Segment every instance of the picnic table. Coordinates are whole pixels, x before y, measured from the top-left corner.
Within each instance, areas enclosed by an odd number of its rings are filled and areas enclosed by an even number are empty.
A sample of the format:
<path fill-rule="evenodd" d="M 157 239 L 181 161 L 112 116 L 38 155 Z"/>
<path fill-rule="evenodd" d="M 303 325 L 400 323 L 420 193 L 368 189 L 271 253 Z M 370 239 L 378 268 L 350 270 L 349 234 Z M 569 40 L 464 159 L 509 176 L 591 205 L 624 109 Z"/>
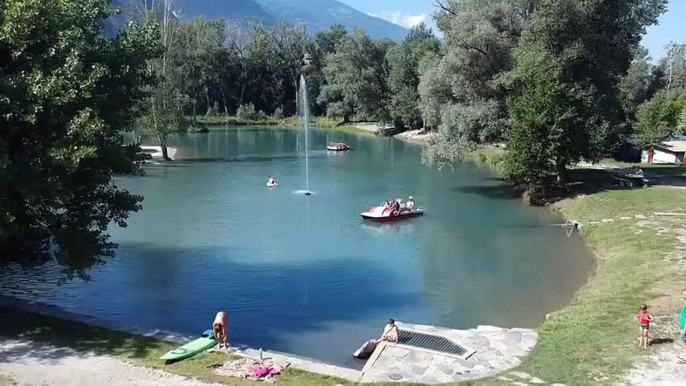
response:
<path fill-rule="evenodd" d="M 627 174 L 617 173 L 613 173 L 612 176 L 614 179 L 618 180 L 620 186 L 637 187 L 641 187 L 648 186 L 649 180 L 642 175 L 633 174 L 629 173 Z"/>

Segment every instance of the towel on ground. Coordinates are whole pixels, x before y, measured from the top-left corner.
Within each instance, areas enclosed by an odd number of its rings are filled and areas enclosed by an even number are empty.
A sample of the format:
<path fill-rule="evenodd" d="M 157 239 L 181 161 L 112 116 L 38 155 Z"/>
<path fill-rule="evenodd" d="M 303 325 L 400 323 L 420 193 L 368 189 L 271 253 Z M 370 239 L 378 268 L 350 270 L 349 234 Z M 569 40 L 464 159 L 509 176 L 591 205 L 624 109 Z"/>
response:
<path fill-rule="evenodd" d="M 246 358 L 236 360 L 227 362 L 214 370 L 221 375 L 253 380 L 270 382 L 271 383 L 276 381 L 274 376 L 279 374 L 291 364 L 284 361 L 277 361 L 268 359 L 261 361 L 257 359 Z"/>

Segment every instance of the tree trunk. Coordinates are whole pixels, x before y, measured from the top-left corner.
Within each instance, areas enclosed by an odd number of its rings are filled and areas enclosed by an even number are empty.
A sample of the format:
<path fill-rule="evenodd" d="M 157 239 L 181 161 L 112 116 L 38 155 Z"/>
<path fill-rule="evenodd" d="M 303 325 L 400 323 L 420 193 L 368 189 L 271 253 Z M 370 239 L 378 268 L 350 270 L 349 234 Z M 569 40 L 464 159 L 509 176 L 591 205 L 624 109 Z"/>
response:
<path fill-rule="evenodd" d="M 209 92 L 209 88 L 206 84 L 205 89 L 205 94 L 207 107 L 206 114 L 204 115 L 208 116 L 211 115 L 212 111 L 211 101 L 210 98 Z"/>
<path fill-rule="evenodd" d="M 227 100 L 226 97 L 224 89 L 222 87 L 221 92 L 224 109 L 224 111 L 227 116 L 229 115 L 228 110 Z"/>
<path fill-rule="evenodd" d="M 197 103 L 195 100 L 192 105 L 192 126 L 197 126 Z"/>
<path fill-rule="evenodd" d="M 560 183 L 567 183 L 569 180 L 569 175 L 565 163 L 562 159 L 558 158 L 557 163 L 556 161 L 557 177 L 557 181 Z"/>

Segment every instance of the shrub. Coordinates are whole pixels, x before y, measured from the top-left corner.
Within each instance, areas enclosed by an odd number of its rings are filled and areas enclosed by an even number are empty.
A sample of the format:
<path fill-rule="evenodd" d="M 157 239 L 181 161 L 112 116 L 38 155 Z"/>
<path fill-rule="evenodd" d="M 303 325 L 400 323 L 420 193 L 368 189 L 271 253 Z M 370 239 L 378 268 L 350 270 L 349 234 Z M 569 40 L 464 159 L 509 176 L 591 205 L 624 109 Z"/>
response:
<path fill-rule="evenodd" d="M 244 120 L 251 121 L 257 120 L 258 116 L 258 113 L 252 103 L 247 103 L 249 104 L 244 104 L 238 107 L 236 114 L 237 118 Z"/>

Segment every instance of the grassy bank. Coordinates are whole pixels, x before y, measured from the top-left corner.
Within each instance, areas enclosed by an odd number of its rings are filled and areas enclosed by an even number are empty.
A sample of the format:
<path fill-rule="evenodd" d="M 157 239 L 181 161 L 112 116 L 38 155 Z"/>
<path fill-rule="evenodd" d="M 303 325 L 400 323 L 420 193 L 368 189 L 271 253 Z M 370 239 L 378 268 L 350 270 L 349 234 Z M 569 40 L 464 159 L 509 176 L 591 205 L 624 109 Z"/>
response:
<path fill-rule="evenodd" d="M 677 297 L 683 286 L 679 272 L 674 261 L 667 258 L 676 250 L 677 238 L 685 227 L 678 218 L 650 217 L 655 212 L 684 212 L 686 208 L 686 189 L 675 189 L 673 185 L 681 185 L 681 180 L 670 180 L 684 175 L 684 169 L 676 166 L 655 166 L 644 167 L 648 179 L 653 174 L 667 178 L 660 186 L 638 189 L 620 189 L 605 170 L 577 168 L 571 172 L 572 180 L 570 196 L 551 205 L 551 209 L 584 224 L 582 234 L 597 258 L 596 271 L 587 284 L 579 291 L 571 305 L 555 313 L 551 321 L 542 324 L 539 330 L 539 342 L 520 370 L 552 383 L 556 382 L 571 385 L 611 384 L 628 371 L 638 358 L 660 348 L 653 345 L 649 351 L 636 348 L 636 325 L 633 318 L 642 302 L 651 305 L 654 314 L 660 316 L 676 315 L 682 304 Z M 472 156 L 472 160 L 488 164 L 497 170 L 505 150 L 490 148 L 477 151 Z M 478 383 L 485 386 L 501 384 L 493 380 L 485 380 Z M 610 165 L 624 169 L 627 164 L 615 163 Z M 672 329 L 676 335 L 676 327 L 665 326 L 666 331 Z M 646 215 L 645 219 L 637 219 L 634 215 Z"/>

